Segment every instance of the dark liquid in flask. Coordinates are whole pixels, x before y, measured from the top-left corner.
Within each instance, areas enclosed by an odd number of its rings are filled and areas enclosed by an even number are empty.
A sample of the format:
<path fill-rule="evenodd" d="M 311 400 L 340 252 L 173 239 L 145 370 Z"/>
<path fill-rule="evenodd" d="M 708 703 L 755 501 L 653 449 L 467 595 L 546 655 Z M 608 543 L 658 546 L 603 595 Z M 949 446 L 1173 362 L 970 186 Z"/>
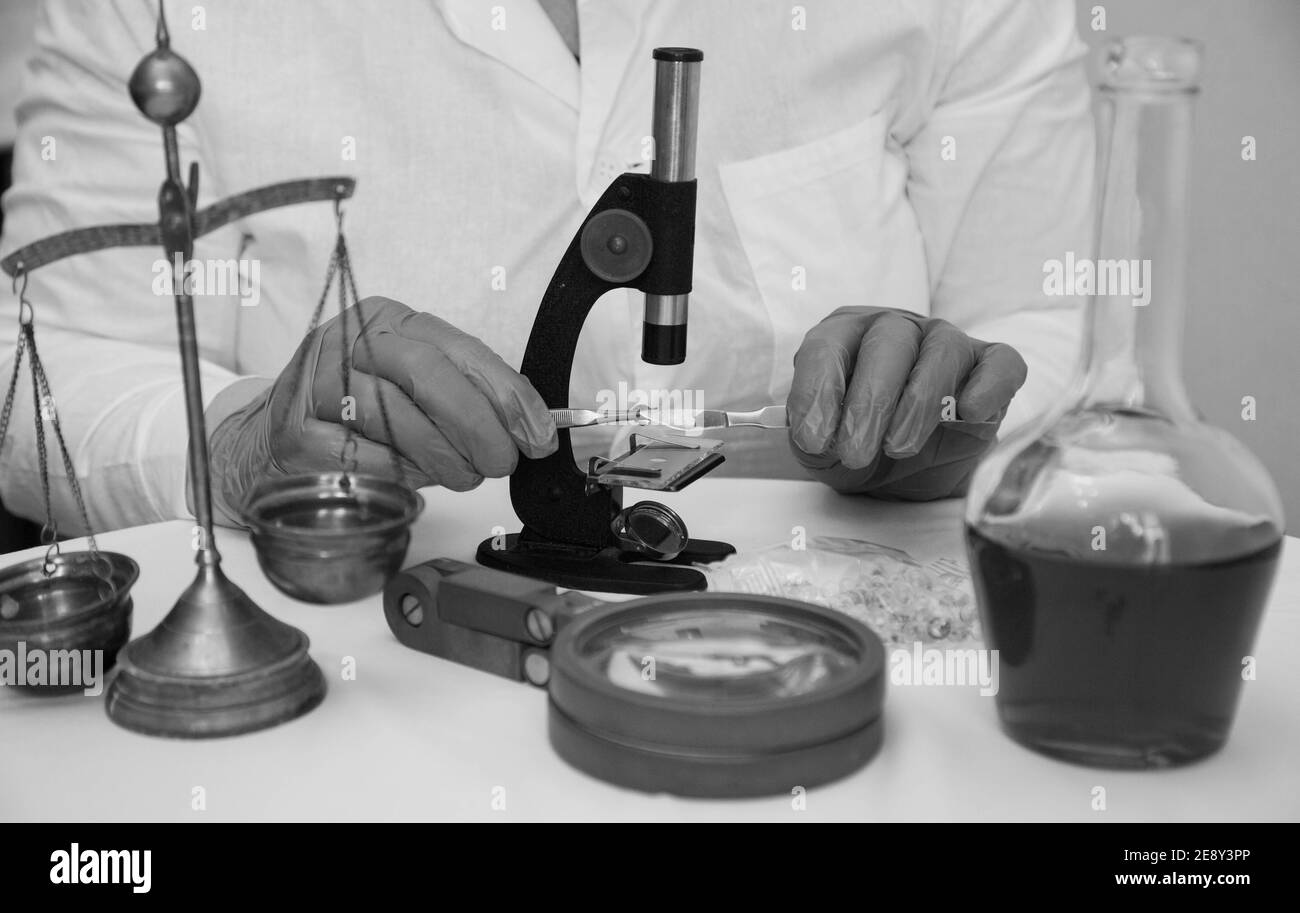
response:
<path fill-rule="evenodd" d="M 996 698 L 1003 728 L 1013 739 L 1035 750 L 1077 763 L 1114 768 L 1164 767 L 1188 762 L 1215 752 L 1227 739 L 1243 681 L 1243 663 L 1251 650 L 1281 549 L 1281 539 L 1260 551 L 1219 563 L 1128 566 L 1076 560 L 1066 556 L 1009 547 L 967 528 L 966 541 L 987 647 L 999 650 L 999 688 Z"/>

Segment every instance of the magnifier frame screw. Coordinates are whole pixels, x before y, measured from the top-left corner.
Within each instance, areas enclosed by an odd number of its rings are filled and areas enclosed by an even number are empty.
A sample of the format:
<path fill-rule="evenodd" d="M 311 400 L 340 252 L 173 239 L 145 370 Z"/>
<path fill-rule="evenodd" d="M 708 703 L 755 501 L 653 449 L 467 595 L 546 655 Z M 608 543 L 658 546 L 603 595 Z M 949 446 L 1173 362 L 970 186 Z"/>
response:
<path fill-rule="evenodd" d="M 535 640 L 541 643 L 549 643 L 554 634 L 554 625 L 550 615 L 539 609 L 530 609 L 526 615 L 525 622 L 528 633 Z"/>
<path fill-rule="evenodd" d="M 526 653 L 523 659 L 523 673 L 526 680 L 537 687 L 544 687 L 548 684 L 550 677 L 550 666 L 549 657 L 543 652 L 534 650 Z"/>

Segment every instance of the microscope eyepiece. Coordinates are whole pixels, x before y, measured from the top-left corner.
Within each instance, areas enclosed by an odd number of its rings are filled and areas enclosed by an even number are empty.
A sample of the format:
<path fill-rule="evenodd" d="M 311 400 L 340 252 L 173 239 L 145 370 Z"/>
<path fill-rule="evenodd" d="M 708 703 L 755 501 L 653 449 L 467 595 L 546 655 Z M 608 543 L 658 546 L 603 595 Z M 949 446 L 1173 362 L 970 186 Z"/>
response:
<path fill-rule="evenodd" d="M 653 59 L 659 61 L 689 63 L 697 63 L 703 61 L 703 53 L 700 49 L 681 47 L 661 47 L 653 50 Z"/>
<path fill-rule="evenodd" d="M 642 360 L 648 364 L 663 365 L 674 365 L 683 363 L 686 355 L 687 333 L 687 326 L 685 322 L 673 325 L 662 325 L 645 322 L 643 326 Z"/>
<path fill-rule="evenodd" d="M 666 47 L 655 49 L 656 73 L 653 118 L 654 159 L 650 175 L 653 180 L 669 183 L 693 183 L 695 179 L 695 156 L 698 120 L 699 74 L 703 53 L 695 48 Z M 642 358 L 646 363 L 662 365 L 680 364 L 685 360 L 686 352 L 689 282 L 684 282 L 686 291 L 676 294 L 646 294 L 643 330 Z M 689 209 L 690 225 L 686 227 L 693 247 L 694 221 L 694 201 L 692 197 Z M 684 254 L 693 259 L 693 249 Z M 665 291 L 679 291 L 669 286 Z"/>

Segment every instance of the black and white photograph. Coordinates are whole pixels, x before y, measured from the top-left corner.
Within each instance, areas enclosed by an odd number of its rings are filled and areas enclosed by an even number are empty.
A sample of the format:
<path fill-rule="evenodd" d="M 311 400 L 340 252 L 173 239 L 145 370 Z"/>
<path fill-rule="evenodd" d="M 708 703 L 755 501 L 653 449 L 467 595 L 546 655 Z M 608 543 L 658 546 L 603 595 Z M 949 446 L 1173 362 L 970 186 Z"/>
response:
<path fill-rule="evenodd" d="M 169 892 L 216 845 L 323 839 L 264 825 L 375 824 L 376 854 L 391 824 L 406 823 L 855 823 L 898 864 L 963 855 L 964 836 L 920 850 L 918 825 L 993 825 L 1023 852 L 1078 841 L 1051 866 L 1080 887 L 1171 886 L 1233 891 L 1279 879 L 1276 827 L 1300 821 L 1300 562 L 1285 519 L 1300 515 L 1300 297 L 1300 0 L 1 0 L 0 37 L 0 835 L 26 853 L 6 877 L 68 898 Z M 1001 858 L 986 840 L 967 865 Z"/>

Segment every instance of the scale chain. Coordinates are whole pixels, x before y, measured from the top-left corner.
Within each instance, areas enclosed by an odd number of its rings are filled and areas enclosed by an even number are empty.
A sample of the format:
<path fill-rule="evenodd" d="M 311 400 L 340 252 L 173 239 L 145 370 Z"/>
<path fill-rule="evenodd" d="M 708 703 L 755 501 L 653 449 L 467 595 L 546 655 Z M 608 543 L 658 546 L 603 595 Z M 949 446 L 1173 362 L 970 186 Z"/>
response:
<path fill-rule="evenodd" d="M 342 213 L 336 202 L 336 219 L 338 227 L 335 246 L 328 263 L 323 290 L 312 315 L 307 331 L 309 337 L 318 327 L 336 277 L 339 283 L 338 294 L 341 331 L 344 343 L 340 357 L 340 372 L 344 397 L 351 396 L 351 365 L 350 348 L 346 345 L 352 316 L 349 311 L 349 297 L 352 303 L 358 325 L 357 333 L 371 362 L 375 362 L 371 341 L 365 332 L 366 321 L 342 227 Z M 376 383 L 375 387 L 380 416 L 386 438 L 395 480 L 401 482 L 404 477 L 382 385 Z M 357 447 L 354 428 L 345 424 L 347 433 L 339 462 L 346 478 L 356 471 L 355 455 Z M 299 386 L 304 380 L 306 364 L 305 359 L 292 380 L 291 393 L 296 396 Z"/>
<path fill-rule="evenodd" d="M 331 254 L 327 269 L 324 286 L 321 296 L 314 310 L 306 335 L 310 336 L 317 328 L 332 286 L 337 266 L 337 252 Z M 306 361 L 305 356 L 291 380 L 290 395 L 291 400 L 295 399 L 305 373 Z"/>
<path fill-rule="evenodd" d="M 53 517 L 48 470 L 47 444 L 45 438 L 41 404 L 41 393 L 37 377 L 36 365 L 38 358 L 34 343 L 34 336 L 30 323 L 23 325 L 23 331 L 27 338 L 29 353 L 29 366 L 32 377 L 32 388 L 34 407 L 34 419 L 41 484 L 44 504 L 45 522 L 40 531 L 41 544 L 52 545 L 57 542 L 57 524 Z"/>
<path fill-rule="evenodd" d="M 88 548 L 92 552 L 98 551 L 77 475 L 62 431 L 57 409 L 43 365 L 37 353 L 34 335 L 34 327 L 29 325 L 28 330 L 31 353 L 31 364 L 34 374 L 38 377 L 41 390 L 41 399 L 48 404 L 49 419 L 53 429 L 61 458 L 83 526 L 87 531 Z M 41 418 L 38 414 L 38 423 L 43 424 Z"/>
<path fill-rule="evenodd" d="M 6 437 L 15 398 L 17 384 L 26 348 L 26 336 L 21 327 L 15 348 L 15 360 L 3 406 L 0 410 L 0 447 L 2 447 Z"/>
<path fill-rule="evenodd" d="M 364 332 L 365 318 L 362 302 L 358 293 L 346 243 L 340 233 L 339 243 L 342 264 L 341 273 L 341 281 L 347 282 L 361 328 L 360 337 L 368 359 L 372 364 L 376 364 L 370 337 Z M 395 481 L 402 482 L 404 476 L 382 384 L 376 382 L 375 387 L 380 416 L 386 438 Z"/>
<path fill-rule="evenodd" d="M 340 227 L 337 239 L 335 255 L 339 264 L 339 275 L 338 296 L 340 327 L 343 339 L 340 358 L 340 363 L 343 403 L 347 404 L 351 400 L 355 403 L 351 396 L 351 348 L 348 344 L 350 315 L 348 310 L 347 285 L 344 279 L 347 268 L 343 235 L 341 229 L 341 212 L 338 219 Z M 345 424 L 346 434 L 340 457 L 344 486 L 350 484 L 351 476 L 356 472 L 356 462 L 355 455 L 357 448 L 354 429 L 351 424 Z M 364 323 L 358 329 L 358 334 L 364 334 Z"/>
<path fill-rule="evenodd" d="M 88 549 L 96 558 L 100 557 L 75 469 L 63 435 L 50 385 L 36 344 L 34 324 L 34 310 L 26 295 L 26 271 L 21 271 L 22 291 L 17 290 L 18 275 L 15 276 L 15 289 L 20 299 L 19 333 L 15 348 L 14 363 L 0 416 L 0 446 L 6 438 L 16 397 L 23 359 L 27 357 L 32 386 L 37 452 L 45 519 L 40 532 L 41 544 L 48 546 L 42 572 L 48 577 L 57 569 L 52 557 L 62 553 L 58 538 L 58 525 L 54 515 L 48 464 L 48 448 L 44 426 L 47 417 L 53 429 L 61 459 L 79 515 L 87 534 Z"/>

